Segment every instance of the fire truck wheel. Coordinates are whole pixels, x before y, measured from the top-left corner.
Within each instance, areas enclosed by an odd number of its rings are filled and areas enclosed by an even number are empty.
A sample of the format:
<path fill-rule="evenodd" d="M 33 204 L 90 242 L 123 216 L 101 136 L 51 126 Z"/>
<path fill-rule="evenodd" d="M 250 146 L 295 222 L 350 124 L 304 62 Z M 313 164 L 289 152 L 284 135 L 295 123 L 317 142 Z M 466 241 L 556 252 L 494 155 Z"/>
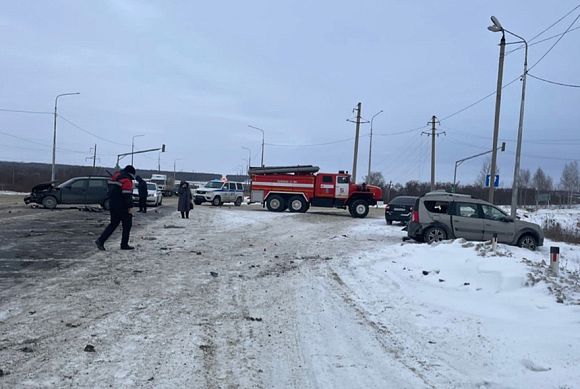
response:
<path fill-rule="evenodd" d="M 289 201 L 288 208 L 290 212 L 296 212 L 303 213 L 305 212 L 307 208 L 307 204 L 303 197 L 301 196 L 292 196 Z"/>
<path fill-rule="evenodd" d="M 349 210 L 352 216 L 356 218 L 362 218 L 366 217 L 369 211 L 369 206 L 367 201 L 366 200 L 358 199 L 360 200 L 356 200 L 350 205 Z"/>
<path fill-rule="evenodd" d="M 277 195 L 273 195 L 268 198 L 266 205 L 269 211 L 276 212 L 283 212 L 286 207 L 284 199 L 281 196 Z"/>

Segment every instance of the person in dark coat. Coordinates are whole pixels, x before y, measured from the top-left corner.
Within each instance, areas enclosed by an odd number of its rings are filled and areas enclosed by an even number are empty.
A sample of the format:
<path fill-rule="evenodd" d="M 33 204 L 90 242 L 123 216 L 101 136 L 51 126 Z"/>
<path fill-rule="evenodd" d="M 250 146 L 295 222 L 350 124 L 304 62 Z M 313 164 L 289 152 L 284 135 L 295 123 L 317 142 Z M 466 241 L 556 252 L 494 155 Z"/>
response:
<path fill-rule="evenodd" d="M 132 226 L 132 206 L 133 180 L 135 176 L 135 169 L 132 165 L 129 165 L 114 174 L 109 182 L 110 223 L 105 229 L 99 238 L 95 242 L 99 250 L 105 250 L 104 244 L 121 222 L 122 224 L 122 231 L 121 250 L 132 250 L 135 248 L 128 244 L 129 242 L 130 231 Z"/>
<path fill-rule="evenodd" d="M 178 202 L 178 211 L 181 212 L 181 218 L 189 218 L 189 212 L 193 207 L 192 196 L 189 184 L 185 181 L 181 181 L 179 186 L 178 193 L 179 197 Z"/>
<path fill-rule="evenodd" d="M 140 176 L 136 176 L 137 185 L 139 198 L 139 212 L 147 213 L 147 199 L 148 193 L 147 184 Z"/>

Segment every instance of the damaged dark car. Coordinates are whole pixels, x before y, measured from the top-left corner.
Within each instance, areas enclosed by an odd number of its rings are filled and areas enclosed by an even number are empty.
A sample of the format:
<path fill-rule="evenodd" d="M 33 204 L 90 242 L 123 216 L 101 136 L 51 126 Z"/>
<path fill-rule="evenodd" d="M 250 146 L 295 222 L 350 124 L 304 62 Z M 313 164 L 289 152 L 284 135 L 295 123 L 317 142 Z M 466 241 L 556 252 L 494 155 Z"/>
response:
<path fill-rule="evenodd" d="M 48 209 L 55 209 L 59 204 L 76 205 L 82 205 L 97 204 L 101 206 L 105 209 L 109 209 L 108 186 L 109 177 L 76 177 L 70 179 L 59 185 L 54 182 L 50 182 L 37 185 L 33 187 L 30 195 L 24 198 L 25 204 L 38 204 Z"/>

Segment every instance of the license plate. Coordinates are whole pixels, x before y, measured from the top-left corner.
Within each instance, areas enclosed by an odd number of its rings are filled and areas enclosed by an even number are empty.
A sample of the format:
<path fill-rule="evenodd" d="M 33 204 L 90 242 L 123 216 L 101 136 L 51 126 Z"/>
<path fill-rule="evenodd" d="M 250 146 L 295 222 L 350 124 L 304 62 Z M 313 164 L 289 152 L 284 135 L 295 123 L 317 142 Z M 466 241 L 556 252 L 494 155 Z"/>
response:
<path fill-rule="evenodd" d="M 405 209 L 403 208 L 395 208 L 392 210 L 397 211 L 405 211 Z"/>

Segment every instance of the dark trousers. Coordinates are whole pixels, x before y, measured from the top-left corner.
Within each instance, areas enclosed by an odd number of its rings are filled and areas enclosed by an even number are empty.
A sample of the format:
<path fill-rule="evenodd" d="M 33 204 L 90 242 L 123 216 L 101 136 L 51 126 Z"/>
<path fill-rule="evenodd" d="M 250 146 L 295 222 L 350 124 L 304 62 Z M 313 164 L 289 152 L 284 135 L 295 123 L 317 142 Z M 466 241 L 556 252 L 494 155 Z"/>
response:
<path fill-rule="evenodd" d="M 139 211 L 146 212 L 147 210 L 147 204 L 146 200 L 147 200 L 146 196 L 140 196 L 139 199 Z"/>
<path fill-rule="evenodd" d="M 105 229 L 99 238 L 99 239 L 103 244 L 108 239 L 118 226 L 122 222 L 122 234 L 121 247 L 128 246 L 130 232 L 132 225 L 132 215 L 128 211 L 124 211 L 120 212 L 111 210 L 110 214 L 111 220 L 109 225 Z"/>

